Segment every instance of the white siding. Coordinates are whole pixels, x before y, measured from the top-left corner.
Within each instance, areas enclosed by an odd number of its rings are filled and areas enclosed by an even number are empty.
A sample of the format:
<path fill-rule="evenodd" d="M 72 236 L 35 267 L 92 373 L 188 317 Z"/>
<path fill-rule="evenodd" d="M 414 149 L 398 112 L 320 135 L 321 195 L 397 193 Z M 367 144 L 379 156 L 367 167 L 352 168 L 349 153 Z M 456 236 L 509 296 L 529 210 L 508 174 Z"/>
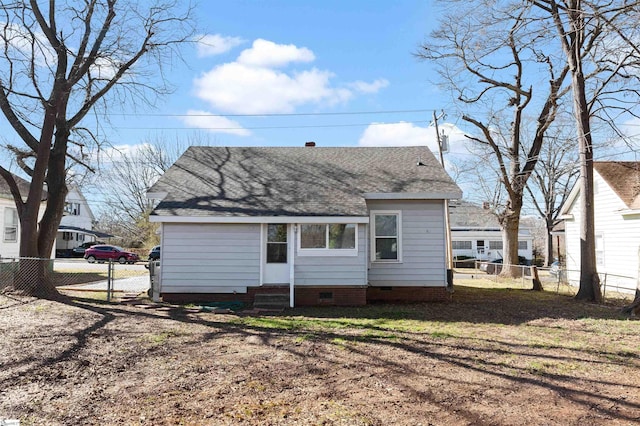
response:
<path fill-rule="evenodd" d="M 17 240 L 14 242 L 4 242 L 4 227 L 5 209 L 10 208 L 15 210 L 16 208 L 15 204 L 12 199 L 0 198 L 0 257 L 18 257 L 19 253 L 20 229 L 18 224 Z"/>
<path fill-rule="evenodd" d="M 442 200 L 428 201 L 395 201 L 369 200 L 367 203 L 369 210 L 401 210 L 402 232 L 401 237 L 402 263 L 370 262 L 369 277 L 369 283 L 373 286 L 446 286 L 446 255 L 444 213 L 444 204 Z"/>
<path fill-rule="evenodd" d="M 628 216 L 622 216 L 621 211 L 628 208 L 599 174 L 594 172 L 594 181 L 598 189 L 595 195 L 594 207 L 595 221 L 595 235 L 602 236 L 603 248 L 602 264 L 597 269 L 603 279 L 605 273 L 608 285 L 615 285 L 616 281 L 620 281 L 623 286 L 630 287 L 632 281 L 627 279 L 616 279 L 615 275 L 637 278 L 639 265 L 638 261 L 640 245 L 640 215 Z M 580 229 L 581 217 L 579 209 L 579 201 L 580 193 L 568 212 L 573 216 L 573 220 L 566 220 L 565 225 L 568 278 L 574 283 L 579 280 L 580 260 Z"/>
<path fill-rule="evenodd" d="M 358 224 L 358 256 L 296 256 L 295 261 L 295 286 L 314 285 L 366 285 L 367 249 L 367 237 L 366 233 L 369 228 L 364 224 Z"/>
<path fill-rule="evenodd" d="M 163 224 L 162 259 L 162 292 L 167 293 L 189 292 L 202 293 L 246 292 L 246 286 L 258 286 L 260 282 L 260 224 Z"/>

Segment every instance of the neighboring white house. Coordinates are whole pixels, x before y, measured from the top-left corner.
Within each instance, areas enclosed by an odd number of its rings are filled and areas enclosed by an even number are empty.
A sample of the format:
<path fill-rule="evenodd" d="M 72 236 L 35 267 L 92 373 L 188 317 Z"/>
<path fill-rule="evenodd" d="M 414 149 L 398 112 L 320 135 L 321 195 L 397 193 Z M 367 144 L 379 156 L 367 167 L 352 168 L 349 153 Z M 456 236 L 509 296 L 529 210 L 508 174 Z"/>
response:
<path fill-rule="evenodd" d="M 95 218 L 86 199 L 80 190 L 76 185 L 70 184 L 68 192 L 65 201 L 64 215 L 58 228 L 55 247 L 57 255 L 69 255 L 69 251 L 83 243 L 95 241 L 99 238 L 107 238 L 112 235 L 100 232 L 94 229 L 96 223 Z"/>
<path fill-rule="evenodd" d="M 0 210 L 2 221 L 2 236 L 0 242 L 0 258 L 11 258 L 19 256 L 20 238 L 20 227 L 17 209 L 13 198 L 10 192 L 9 187 L 4 179 L 0 177 Z M 21 194 L 25 200 L 29 190 L 29 182 L 19 177 L 14 175 L 14 178 L 19 188 Z M 43 204 L 46 199 L 46 190 L 43 195 Z M 40 215 L 44 213 L 44 208 L 40 208 Z"/>
<path fill-rule="evenodd" d="M 619 289 L 634 292 L 638 279 L 640 248 L 640 162 L 594 162 L 594 220 L 597 269 L 600 274 L 602 284 L 606 283 L 607 289 L 615 289 L 617 285 Z M 580 265 L 580 232 L 581 214 L 578 201 L 581 196 L 580 188 L 576 184 L 560 212 L 565 222 L 565 233 L 567 277 L 571 284 L 578 285 Z"/>
<path fill-rule="evenodd" d="M 160 291 L 165 301 L 209 300 L 238 300 L 251 302 L 256 294 L 277 292 L 288 294 L 291 305 L 361 305 L 373 301 L 409 301 L 446 300 L 447 294 L 445 199 L 461 198 L 461 192 L 427 147 L 383 147 L 319 148 L 310 143 L 305 148 L 190 147 L 149 191 L 149 198 L 162 200 L 151 214 L 150 220 L 161 224 L 161 253 Z"/>
<path fill-rule="evenodd" d="M 486 260 L 491 261 L 503 258 L 503 245 L 502 232 L 496 217 L 491 211 L 469 202 L 460 200 L 450 202 L 450 222 L 452 241 L 452 248 L 454 259 L 461 257 L 469 259 Z M 533 237 L 529 228 L 521 225 L 519 229 L 518 240 L 518 255 L 530 262 L 533 258 Z"/>

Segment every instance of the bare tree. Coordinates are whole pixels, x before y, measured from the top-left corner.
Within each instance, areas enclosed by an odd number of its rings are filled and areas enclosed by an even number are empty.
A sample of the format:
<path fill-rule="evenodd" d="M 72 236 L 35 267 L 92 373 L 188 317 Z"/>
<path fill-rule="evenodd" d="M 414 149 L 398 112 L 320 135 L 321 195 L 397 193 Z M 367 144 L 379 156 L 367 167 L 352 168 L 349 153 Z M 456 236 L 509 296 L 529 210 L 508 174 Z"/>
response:
<path fill-rule="evenodd" d="M 50 256 L 67 195 L 66 172 L 72 163 L 91 167 L 85 155 L 88 143 L 100 143 L 96 133 L 82 122 L 91 111 L 97 121 L 103 116 L 110 104 L 121 104 L 133 100 L 140 102 L 152 101 L 151 97 L 169 92 L 162 71 L 169 55 L 177 55 L 179 47 L 193 35 L 190 6 L 182 7 L 179 1 L 133 2 L 114 0 L 71 0 L 59 3 L 54 0 L 45 3 L 31 0 L 23 2 L 2 2 L 0 39 L 2 50 L 0 61 L 0 109 L 19 139 L 19 144 L 9 146 L 19 166 L 31 179 L 29 193 L 21 193 L 9 171 L 0 167 L 0 175 L 8 182 L 20 219 L 20 255 L 34 258 Z M 34 279 L 29 282 L 24 292 L 45 297 L 57 294 L 54 286 L 45 279 Z M 39 220 L 39 211 L 45 184 L 48 194 L 44 215 Z"/>
<path fill-rule="evenodd" d="M 576 297 L 583 300 L 602 301 L 600 282 L 596 267 L 593 190 L 593 143 L 592 120 L 601 119 L 615 127 L 615 121 L 626 114 L 638 115 L 633 113 L 639 102 L 640 31 L 637 24 L 640 11 L 640 3 L 635 1 L 615 0 L 604 2 L 577 0 L 529 0 L 528 2 L 541 18 L 550 21 L 570 69 L 573 106 L 579 150 L 580 176 L 578 182 L 581 194 L 580 201 L 581 221 L 580 244 L 580 287 Z"/>
<path fill-rule="evenodd" d="M 169 140 L 160 136 L 138 145 L 128 146 L 126 150 L 115 147 L 103 153 L 101 170 L 97 173 L 91 187 L 103 204 L 101 210 L 101 226 L 108 226 L 110 233 L 126 237 L 123 241 L 137 241 L 149 245 L 157 244 L 157 237 L 155 232 L 157 225 L 149 222 L 149 215 L 153 206 L 147 196 L 147 192 L 158 179 L 182 154 L 190 146 L 203 146 L 212 144 L 212 140 L 196 133 L 184 139 Z"/>
<path fill-rule="evenodd" d="M 490 155 L 496 167 L 500 189 L 493 193 L 497 195 L 493 207 L 503 230 L 504 262 L 508 265 L 518 265 L 518 234 L 520 217 L 527 182 L 535 167 L 542 147 L 545 133 L 554 120 L 559 107 L 558 102 L 567 89 L 563 85 L 569 69 L 563 62 L 558 63 L 537 48 L 541 31 L 535 20 L 530 19 L 522 8 L 502 2 L 479 1 L 471 4 L 456 2 L 455 12 L 442 18 L 439 27 L 421 47 L 418 53 L 419 58 L 432 61 L 438 67 L 445 86 L 452 91 L 465 110 L 462 119 L 476 127 L 479 136 L 467 136 Z M 532 131 L 526 129 L 526 113 L 536 117 Z M 501 275 L 514 275 L 517 269 L 504 267 Z M 524 135 L 528 132 L 534 136 L 525 142 Z M 546 80 L 540 81 L 538 75 L 545 72 Z"/>
<path fill-rule="evenodd" d="M 561 220 L 559 216 L 561 208 L 575 183 L 579 172 L 577 158 L 577 149 L 573 133 L 569 134 L 567 127 L 560 124 L 558 119 L 551 131 L 547 132 L 547 137 L 539 156 L 538 163 L 527 186 L 527 191 L 535 208 L 545 223 L 546 233 L 545 240 L 545 266 L 549 266 L 553 259 L 552 230 Z"/>

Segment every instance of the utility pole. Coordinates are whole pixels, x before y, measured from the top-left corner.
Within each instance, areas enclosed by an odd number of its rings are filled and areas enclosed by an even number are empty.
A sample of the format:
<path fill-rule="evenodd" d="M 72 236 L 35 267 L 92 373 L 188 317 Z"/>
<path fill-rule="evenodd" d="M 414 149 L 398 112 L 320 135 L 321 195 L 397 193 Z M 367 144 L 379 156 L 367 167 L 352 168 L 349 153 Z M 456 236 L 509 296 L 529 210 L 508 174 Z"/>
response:
<path fill-rule="evenodd" d="M 451 291 L 453 291 L 453 264 L 452 241 L 449 212 L 449 203 L 446 198 L 444 201 L 445 227 L 446 257 L 447 273 L 447 288 Z M 446 173 L 443 153 L 443 146 L 438 125 L 438 120 L 446 117 L 443 110 L 439 116 L 437 116 L 435 110 L 433 113 L 433 119 L 435 127 L 437 141 L 440 160 L 442 166 Z"/>

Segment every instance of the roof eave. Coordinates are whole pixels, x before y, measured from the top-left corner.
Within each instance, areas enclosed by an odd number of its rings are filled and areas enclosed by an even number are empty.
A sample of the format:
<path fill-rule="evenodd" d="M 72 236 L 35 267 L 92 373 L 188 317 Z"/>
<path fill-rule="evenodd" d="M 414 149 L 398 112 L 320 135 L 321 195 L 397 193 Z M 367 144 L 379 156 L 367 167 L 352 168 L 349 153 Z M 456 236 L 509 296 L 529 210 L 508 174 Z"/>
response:
<path fill-rule="evenodd" d="M 159 223 L 225 223 L 248 224 L 275 223 L 273 224 L 292 223 L 369 223 L 369 216 L 172 216 L 156 215 L 152 214 L 149 218 L 150 222 Z"/>
<path fill-rule="evenodd" d="M 425 192 L 413 193 L 405 192 L 383 193 L 364 193 L 363 196 L 366 200 L 433 200 L 454 199 L 458 199 L 462 198 L 462 191 L 451 191 L 449 192 Z"/>

